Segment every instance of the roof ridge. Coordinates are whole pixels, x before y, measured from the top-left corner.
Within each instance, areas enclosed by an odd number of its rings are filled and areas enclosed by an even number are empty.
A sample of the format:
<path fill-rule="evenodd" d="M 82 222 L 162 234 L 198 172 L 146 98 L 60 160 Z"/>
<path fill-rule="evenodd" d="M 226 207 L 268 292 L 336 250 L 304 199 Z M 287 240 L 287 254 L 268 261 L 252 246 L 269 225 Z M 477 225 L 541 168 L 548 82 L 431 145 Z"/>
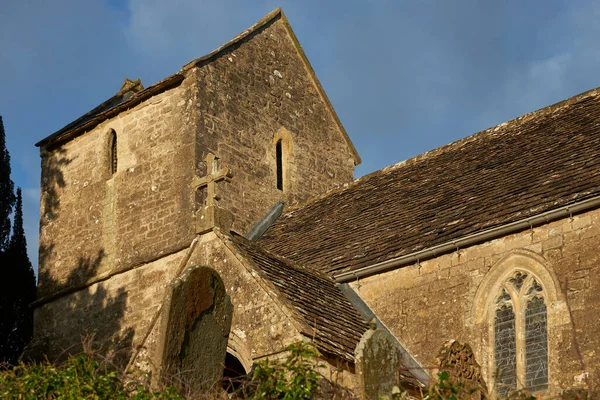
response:
<path fill-rule="evenodd" d="M 324 102 L 334 121 L 340 131 L 354 158 L 355 165 L 361 164 L 361 159 L 356 149 L 327 96 L 319 81 L 286 17 L 281 8 L 276 8 L 250 27 L 243 31 L 233 38 L 211 52 L 193 60 L 184 65 L 178 72 L 156 83 L 145 89 L 136 92 L 136 96 L 139 93 L 148 93 L 148 89 L 170 79 L 179 76 L 187 77 L 188 71 L 204 62 L 208 63 L 232 46 L 239 43 L 266 25 L 280 17 L 288 33 L 299 56 L 302 60 L 319 94 Z M 52 134 L 38 142 L 35 146 L 47 145 L 59 138 L 63 139 L 79 132 L 83 121 L 86 117 L 91 116 L 103 107 L 112 101 L 118 96 L 129 81 L 132 84 L 141 86 L 141 82 L 126 79 L 124 84 L 118 94 L 110 98 L 82 116 L 71 122 Z M 85 124 L 87 128 L 92 128 L 107 119 L 95 117 L 93 123 L 95 124 Z M 118 106 L 114 106 L 106 109 L 104 113 L 112 111 Z M 131 99 L 125 99 L 121 104 L 125 103 Z M 147 98 L 151 97 L 154 94 L 150 94 Z"/>
<path fill-rule="evenodd" d="M 386 172 L 394 170 L 406 164 L 421 160 L 432 156 L 445 153 L 445 152 L 461 146 L 486 134 L 495 134 L 514 125 L 520 125 L 532 119 L 549 115 L 555 113 L 581 101 L 592 97 L 596 97 L 600 95 L 600 87 L 596 87 L 549 105 L 505 121 L 486 129 L 474 133 L 470 135 L 427 151 L 381 169 L 359 178 L 360 179 L 368 177 L 382 171 Z M 510 132 L 515 135 L 523 134 L 523 132 Z"/>
<path fill-rule="evenodd" d="M 194 67 L 199 63 L 210 59 L 222 52 L 233 45 L 241 41 L 262 27 L 276 18 L 283 15 L 281 7 L 275 9 L 262 18 L 257 22 L 217 48 L 210 52 L 187 63 L 182 67 L 181 71 L 185 72 Z"/>
<path fill-rule="evenodd" d="M 339 130 L 340 130 L 345 141 L 354 157 L 354 161 L 355 165 L 359 165 L 362 161 L 360 156 L 331 103 L 302 47 L 282 9 L 277 8 L 262 18 L 256 23 L 225 43 L 209 53 L 193 60 L 184 65 L 180 72 L 184 73 L 204 62 L 209 62 L 231 47 L 239 43 L 257 31 L 277 18 L 281 19 L 292 41 L 295 48 L 314 84 L 318 92 L 326 106 Z"/>
<path fill-rule="evenodd" d="M 390 165 L 357 178 L 353 181 L 330 189 L 324 192 L 311 197 L 304 201 L 288 206 L 281 215 L 283 216 L 287 215 L 337 193 L 341 193 L 352 188 L 356 185 L 376 177 L 379 177 L 392 172 L 405 165 L 412 163 L 447 152 L 488 134 L 495 134 L 497 132 L 513 125 L 518 125 L 540 116 L 549 115 L 561 110 L 588 98 L 600 96 L 600 86 L 586 91 L 549 105 L 506 121 L 443 145 Z"/>
<path fill-rule="evenodd" d="M 192 68 L 198 63 L 211 58 L 227 48 L 243 39 L 278 16 L 282 15 L 282 8 L 276 8 L 256 23 L 213 51 L 184 65 L 179 71 L 164 78 L 144 89 L 140 79 L 133 81 L 126 79 L 119 92 L 101 103 L 89 111 L 38 142 L 34 145 L 38 146 L 47 145 L 56 141 L 68 138 L 73 134 L 79 133 L 82 127 L 89 128 L 95 123 L 97 125 L 107 118 L 104 118 L 107 113 L 111 114 L 120 105 L 127 104 L 135 98 L 145 100 L 144 94 L 150 93 L 149 97 L 153 97 L 152 89 L 160 85 L 165 82 L 173 80 L 180 76 L 185 77 L 188 70 Z M 100 118 L 94 117 L 89 121 L 82 123 L 87 117 L 92 116 L 97 113 L 118 97 L 123 95 L 122 91 L 129 85 L 136 89 L 133 96 L 114 106 L 105 109 L 99 114 L 104 114 Z"/>
<path fill-rule="evenodd" d="M 39 147 L 49 145 L 69 139 L 87 129 L 91 129 L 107 119 L 128 109 L 161 92 L 179 84 L 183 81 L 184 77 L 181 73 L 175 73 L 143 89 L 139 89 L 122 101 L 110 107 L 104 109 L 104 107 L 116 99 L 125 96 L 119 92 L 77 119 L 73 121 L 36 143 L 35 146 Z"/>

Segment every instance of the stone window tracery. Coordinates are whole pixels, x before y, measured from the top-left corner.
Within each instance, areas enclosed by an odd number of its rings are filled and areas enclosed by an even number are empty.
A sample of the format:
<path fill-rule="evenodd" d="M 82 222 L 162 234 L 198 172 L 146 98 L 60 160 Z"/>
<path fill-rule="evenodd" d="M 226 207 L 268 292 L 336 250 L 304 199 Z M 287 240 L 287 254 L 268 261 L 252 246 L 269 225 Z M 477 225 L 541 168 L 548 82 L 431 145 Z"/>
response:
<path fill-rule="evenodd" d="M 543 288 L 534 277 L 524 272 L 517 271 L 503 282 L 494 304 L 496 310 L 493 314 L 494 354 L 496 375 L 495 380 L 496 391 L 504 397 L 514 390 L 525 388 L 532 393 L 548 388 L 548 349 L 547 310 Z"/>

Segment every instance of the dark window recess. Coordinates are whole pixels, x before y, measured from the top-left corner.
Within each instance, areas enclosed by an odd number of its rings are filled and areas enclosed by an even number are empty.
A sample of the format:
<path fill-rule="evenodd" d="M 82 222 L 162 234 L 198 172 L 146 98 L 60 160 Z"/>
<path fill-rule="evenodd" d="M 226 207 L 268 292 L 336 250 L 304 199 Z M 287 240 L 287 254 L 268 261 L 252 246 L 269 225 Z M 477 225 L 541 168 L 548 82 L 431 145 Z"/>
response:
<path fill-rule="evenodd" d="M 281 140 L 276 143 L 276 160 L 277 166 L 276 164 L 277 170 L 277 189 L 278 189 L 283 191 L 283 170 L 282 149 L 282 145 Z"/>
<path fill-rule="evenodd" d="M 110 151 L 110 155 L 111 173 L 113 174 L 117 172 L 117 139 L 116 132 L 113 130 L 111 133 Z"/>

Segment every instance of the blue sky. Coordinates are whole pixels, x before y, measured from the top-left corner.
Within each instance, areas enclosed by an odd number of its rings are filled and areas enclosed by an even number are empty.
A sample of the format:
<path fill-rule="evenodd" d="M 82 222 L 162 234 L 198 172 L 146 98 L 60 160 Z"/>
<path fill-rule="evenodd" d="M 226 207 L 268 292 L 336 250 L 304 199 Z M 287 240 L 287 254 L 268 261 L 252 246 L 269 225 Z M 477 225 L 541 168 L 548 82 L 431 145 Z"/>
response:
<path fill-rule="evenodd" d="M 140 79 L 147 86 L 179 70 L 185 63 L 213 50 L 277 7 L 282 7 L 364 163 L 356 169 L 357 177 L 600 85 L 600 2 L 537 1 L 525 2 L 475 1 L 385 1 L 365 0 L 361 1 L 181 0 L 6 0 L 0 2 L 0 113 L 3 117 L 12 161 L 12 178 L 24 191 L 26 233 L 32 262 L 37 266 L 37 245 L 40 161 L 34 143 L 65 125 L 117 92 L 125 77 Z"/>

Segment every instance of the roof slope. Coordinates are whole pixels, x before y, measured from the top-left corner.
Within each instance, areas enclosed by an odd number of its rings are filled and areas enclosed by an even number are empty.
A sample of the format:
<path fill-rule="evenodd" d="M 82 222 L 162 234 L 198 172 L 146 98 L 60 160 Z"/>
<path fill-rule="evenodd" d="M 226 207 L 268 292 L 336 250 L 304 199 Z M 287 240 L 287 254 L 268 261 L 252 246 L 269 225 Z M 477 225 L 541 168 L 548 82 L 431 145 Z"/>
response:
<path fill-rule="evenodd" d="M 464 236 L 519 220 L 600 194 L 600 90 L 596 89 L 529 114 L 361 178 L 347 187 L 335 190 L 302 207 L 283 214 L 259 241 L 262 246 L 297 262 L 333 274 L 360 268 L 455 240 Z"/>
<path fill-rule="evenodd" d="M 45 146 L 66 140 L 93 128 L 105 120 L 131 108 L 155 95 L 178 85 L 183 81 L 184 76 L 180 74 L 174 74 L 144 89 L 140 80 L 132 81 L 125 79 L 125 82 L 119 92 L 90 111 L 64 127 L 35 144 L 38 147 Z"/>
<path fill-rule="evenodd" d="M 302 317 L 301 325 L 306 327 L 302 334 L 314 339 L 320 351 L 331 356 L 335 356 L 354 364 L 354 351 L 362 336 L 369 328 L 358 312 L 336 286 L 334 281 L 326 275 L 312 269 L 300 267 L 263 249 L 241 236 L 232 233 L 231 240 L 238 250 L 260 270 L 264 272 L 268 278 Z"/>

